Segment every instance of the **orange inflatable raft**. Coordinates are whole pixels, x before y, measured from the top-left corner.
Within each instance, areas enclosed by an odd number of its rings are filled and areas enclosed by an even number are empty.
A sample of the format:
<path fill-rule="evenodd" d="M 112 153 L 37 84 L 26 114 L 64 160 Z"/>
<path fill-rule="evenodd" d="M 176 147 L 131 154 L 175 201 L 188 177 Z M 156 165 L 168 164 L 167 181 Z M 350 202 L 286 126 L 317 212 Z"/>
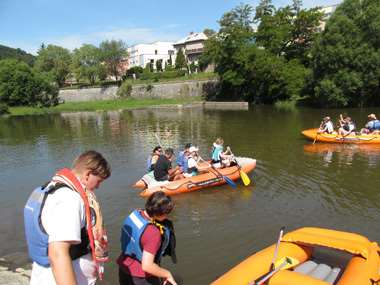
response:
<path fill-rule="evenodd" d="M 152 173 L 144 175 L 141 179 L 134 184 L 134 187 L 144 189 L 140 194 L 142 197 L 148 197 L 155 192 L 162 191 L 168 195 L 172 195 L 194 191 L 209 187 L 225 184 L 224 175 L 232 180 L 236 180 L 240 179 L 240 169 L 246 173 L 251 172 L 256 166 L 256 160 L 251 158 L 235 157 L 239 165 L 215 170 L 216 169 L 209 169 L 208 171 L 195 176 L 174 181 L 169 181 L 159 182 L 154 179 Z M 208 165 L 205 162 L 203 166 Z"/>
<path fill-rule="evenodd" d="M 310 227 L 298 229 L 285 235 L 281 240 L 278 250 L 277 260 L 285 260 L 287 257 L 291 262 L 283 269 L 277 268 L 272 271 L 269 271 L 275 249 L 275 244 L 249 257 L 245 260 L 213 282 L 212 285 L 240 285 L 257 284 L 253 282 L 259 279 L 271 272 L 273 273 L 268 280 L 268 285 L 326 285 L 330 284 L 339 285 L 369 285 L 380 284 L 380 259 L 379 255 L 380 249 L 376 242 L 371 242 L 366 238 L 357 234 L 319 228 L 313 228 Z M 332 268 L 326 264 L 318 264 L 313 261 L 313 252 L 316 247 L 328 248 L 349 253 L 349 260 L 345 266 Z"/>
<path fill-rule="evenodd" d="M 352 135 L 342 136 L 337 134 L 317 133 L 318 128 L 313 128 L 315 129 L 309 129 L 302 131 L 302 134 L 312 141 L 332 143 L 343 143 L 366 144 L 380 144 L 380 135 L 365 134 L 357 135 Z"/>

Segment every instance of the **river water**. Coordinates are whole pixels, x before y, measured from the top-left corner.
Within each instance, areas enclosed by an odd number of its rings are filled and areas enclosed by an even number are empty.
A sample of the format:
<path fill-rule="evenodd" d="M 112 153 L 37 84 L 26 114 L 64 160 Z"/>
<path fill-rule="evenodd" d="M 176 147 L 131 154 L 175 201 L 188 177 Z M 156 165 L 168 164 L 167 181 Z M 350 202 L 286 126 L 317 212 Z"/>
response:
<path fill-rule="evenodd" d="M 108 159 L 112 167 L 112 175 L 97 191 L 109 234 L 112 262 L 107 265 L 105 279 L 101 284 L 117 284 L 117 267 L 114 261 L 119 253 L 120 227 L 125 216 L 135 208 L 144 206 L 144 199 L 130 186 L 144 174 L 146 157 L 157 142 L 154 134 L 158 133 L 163 145 L 172 147 L 177 150 L 189 141 L 198 146 L 203 157 L 208 157 L 213 140 L 221 135 L 236 155 L 257 158 L 257 167 L 250 176 L 253 183 L 246 188 L 240 181 L 236 190 L 227 185 L 179 195 L 173 197 L 176 205 L 172 218 L 176 226 L 178 263 L 174 265 L 168 260 L 164 260 L 164 265 L 171 269 L 180 284 L 207 284 L 251 254 L 276 241 L 280 227 L 285 226 L 288 231 L 304 226 L 324 227 L 361 233 L 370 239 L 380 241 L 380 147 L 370 146 L 312 144 L 301 136 L 301 130 L 318 126 L 321 117 L 328 114 L 336 119 L 340 112 L 348 113 L 362 127 L 369 112 L 380 113 L 380 109 L 325 110 L 301 109 L 294 112 L 277 111 L 271 107 L 256 107 L 246 111 L 212 111 L 199 108 L 179 109 L 154 109 L 99 113 L 75 113 L 55 115 L 0 118 L 0 256 L 12 254 L 26 255 L 22 213 L 23 206 L 31 190 L 49 180 L 58 168 L 70 165 L 75 156 L 88 149 L 98 150 Z"/>

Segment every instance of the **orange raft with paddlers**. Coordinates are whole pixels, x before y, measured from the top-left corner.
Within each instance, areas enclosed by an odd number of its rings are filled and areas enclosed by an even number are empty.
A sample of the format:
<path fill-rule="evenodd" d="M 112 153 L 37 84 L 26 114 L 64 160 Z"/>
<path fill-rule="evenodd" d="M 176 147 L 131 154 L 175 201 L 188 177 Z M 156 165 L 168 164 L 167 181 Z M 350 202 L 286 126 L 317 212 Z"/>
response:
<path fill-rule="evenodd" d="M 346 136 L 338 135 L 339 134 L 317 133 L 318 129 L 316 128 L 312 128 L 314 129 L 309 129 L 302 131 L 302 134 L 309 139 L 313 141 L 331 143 L 342 143 L 365 144 L 380 144 L 380 135 L 378 134 L 360 134 L 358 135 L 350 134 Z"/>
<path fill-rule="evenodd" d="M 380 249 L 377 243 L 369 241 L 366 237 L 357 234 L 333 230 L 319 228 L 305 227 L 288 233 L 281 238 L 280 233 L 280 242 L 262 250 L 248 258 L 233 268 L 211 284 L 214 285 L 258 285 L 262 284 L 275 285 L 326 285 L 330 284 L 339 285 L 369 285 L 380 284 Z M 344 252 L 347 256 L 347 260 L 336 266 L 336 260 L 328 255 L 327 262 L 321 264 L 315 257 L 315 252 L 320 248 L 332 250 L 336 254 Z M 274 262 L 274 256 L 277 257 Z M 331 266 L 334 262 L 335 266 Z M 329 265 L 325 263 L 332 263 Z"/>
<path fill-rule="evenodd" d="M 144 190 L 139 194 L 144 197 L 148 197 L 155 192 L 162 191 L 168 195 L 172 195 L 194 191 L 209 187 L 221 185 L 227 183 L 231 185 L 236 180 L 240 179 L 241 172 L 248 173 L 252 171 L 256 166 L 256 161 L 255 159 L 240 157 L 236 157 L 237 165 L 223 168 L 209 168 L 207 171 L 195 176 L 190 177 L 174 181 L 167 181 L 159 182 L 155 180 L 152 173 L 149 173 L 145 175 L 139 180 L 133 186 Z M 208 162 L 204 162 L 199 165 L 204 166 L 208 165 Z"/>

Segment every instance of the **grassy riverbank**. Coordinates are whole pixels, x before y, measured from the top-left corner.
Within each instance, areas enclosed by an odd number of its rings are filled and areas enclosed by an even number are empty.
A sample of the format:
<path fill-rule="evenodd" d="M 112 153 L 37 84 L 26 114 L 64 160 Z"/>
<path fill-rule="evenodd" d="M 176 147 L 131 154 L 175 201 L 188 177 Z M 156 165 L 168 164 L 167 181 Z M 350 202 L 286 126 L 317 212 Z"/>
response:
<path fill-rule="evenodd" d="M 174 83 L 190 81 L 196 80 L 200 81 L 207 80 L 213 80 L 218 78 L 216 73 L 210 72 L 202 72 L 200 73 L 186 74 L 185 76 L 179 77 L 169 78 L 159 77 L 157 73 L 154 73 L 151 79 L 136 79 L 134 80 L 130 78 L 123 81 L 131 85 L 149 84 L 170 83 Z M 89 85 L 88 83 L 85 83 L 80 83 L 74 84 L 71 86 L 66 86 L 60 89 L 65 90 L 75 89 L 88 88 L 96 88 L 103 87 L 118 86 L 116 82 L 97 82 L 93 85 Z M 154 75 L 158 76 L 154 78 Z"/>
<path fill-rule="evenodd" d="M 10 116 L 37 115 L 67 112 L 95 111 L 105 111 L 112 110 L 129 109 L 140 108 L 164 105 L 172 105 L 187 104 L 195 102 L 200 102 L 203 100 L 199 97 L 193 97 L 195 98 L 177 99 L 132 99 L 134 98 L 111 100 L 105 100 L 82 102 L 69 102 L 57 105 L 57 106 L 47 108 L 31 107 L 9 107 Z"/>

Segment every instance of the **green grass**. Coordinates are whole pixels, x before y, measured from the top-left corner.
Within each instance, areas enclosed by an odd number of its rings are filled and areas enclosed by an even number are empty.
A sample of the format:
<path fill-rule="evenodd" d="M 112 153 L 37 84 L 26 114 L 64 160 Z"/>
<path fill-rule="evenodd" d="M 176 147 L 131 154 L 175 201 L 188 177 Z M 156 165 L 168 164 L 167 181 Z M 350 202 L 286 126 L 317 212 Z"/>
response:
<path fill-rule="evenodd" d="M 47 108 L 31 107 L 9 107 L 10 116 L 35 115 L 50 114 L 54 113 L 69 112 L 94 111 L 104 111 L 113 110 L 128 109 L 141 108 L 162 105 L 171 105 L 186 104 L 194 102 L 199 102 L 203 100 L 199 97 L 193 97 L 195 98 L 177 99 L 136 99 L 130 98 L 126 99 L 108 100 L 91 101 L 83 102 L 69 102 L 65 103 L 52 107 Z"/>
<path fill-rule="evenodd" d="M 131 85 L 146 84 L 156 84 L 168 82 L 181 82 L 195 80 L 208 80 L 215 79 L 217 78 L 217 74 L 212 72 L 202 72 L 198 73 L 195 73 L 181 77 L 173 78 L 161 78 L 157 81 L 152 80 L 154 79 L 147 80 L 135 79 L 137 80 L 130 79 L 124 80 L 127 82 L 131 84 Z M 98 82 L 94 85 L 89 85 L 82 88 L 97 88 L 102 87 L 102 83 Z M 72 85 L 74 86 L 67 86 L 61 89 L 67 90 L 70 89 L 79 89 L 81 88 L 77 85 Z M 103 87 L 117 86 L 117 85 L 115 81 L 115 85 L 109 85 Z"/>

